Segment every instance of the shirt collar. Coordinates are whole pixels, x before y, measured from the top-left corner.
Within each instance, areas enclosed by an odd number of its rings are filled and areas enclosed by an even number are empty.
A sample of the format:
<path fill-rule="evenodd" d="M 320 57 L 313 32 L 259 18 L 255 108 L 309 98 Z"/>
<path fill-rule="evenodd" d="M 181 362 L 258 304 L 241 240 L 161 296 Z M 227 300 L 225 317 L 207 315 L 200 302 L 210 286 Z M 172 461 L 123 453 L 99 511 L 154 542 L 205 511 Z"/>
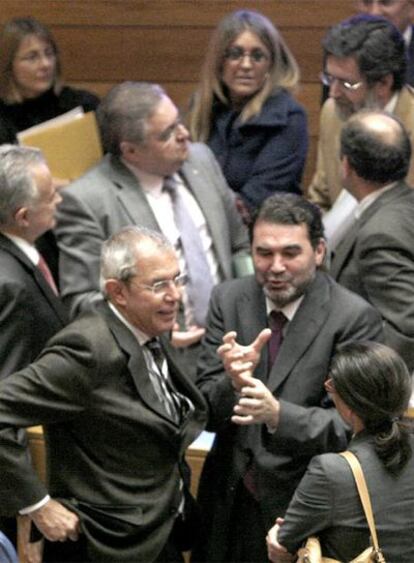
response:
<path fill-rule="evenodd" d="M 280 309 L 277 309 L 271 300 L 266 296 L 266 309 L 267 317 L 273 310 L 282 312 L 290 323 L 294 317 L 298 309 L 302 302 L 304 295 L 302 295 L 294 301 L 286 305 Z"/>
<path fill-rule="evenodd" d="M 404 40 L 407 47 L 410 45 L 412 37 L 412 27 L 413 26 L 409 25 L 404 32 L 403 35 Z"/>
<path fill-rule="evenodd" d="M 370 207 L 382 194 L 393 188 L 397 184 L 395 182 L 386 185 L 379 189 L 374 191 L 363 198 L 359 203 L 354 212 L 355 219 L 359 219 L 364 211 Z"/>
<path fill-rule="evenodd" d="M 11 240 L 28 258 L 35 266 L 37 266 L 40 258 L 40 254 L 34 245 L 30 243 L 26 240 L 20 237 L 3 232 L 2 234 Z"/>
<path fill-rule="evenodd" d="M 385 111 L 392 114 L 394 113 L 398 100 L 398 92 L 395 92 L 391 98 L 388 102 L 383 109 Z"/>
<path fill-rule="evenodd" d="M 137 167 L 126 161 L 125 159 L 121 158 L 123 163 L 131 172 L 137 179 L 140 185 L 145 192 L 155 194 L 153 195 L 161 194 L 164 180 L 163 176 L 155 175 L 150 173 L 137 168 Z"/>
<path fill-rule="evenodd" d="M 130 323 L 112 303 L 108 300 L 108 305 L 111 310 L 118 319 L 132 332 L 141 346 L 144 346 L 147 342 L 151 340 L 151 337 Z"/>

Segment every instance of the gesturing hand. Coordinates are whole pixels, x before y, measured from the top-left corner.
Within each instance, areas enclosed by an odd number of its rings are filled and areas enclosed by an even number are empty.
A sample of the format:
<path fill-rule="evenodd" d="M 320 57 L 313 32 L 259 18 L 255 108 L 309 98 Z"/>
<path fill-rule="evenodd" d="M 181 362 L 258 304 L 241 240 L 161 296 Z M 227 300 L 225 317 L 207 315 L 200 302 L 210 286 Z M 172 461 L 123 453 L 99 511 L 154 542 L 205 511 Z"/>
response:
<path fill-rule="evenodd" d="M 240 391 L 241 387 L 246 384 L 246 379 L 252 376 L 254 371 L 258 364 L 263 346 L 267 343 L 271 336 L 271 330 L 267 328 L 262 330 L 251 344 L 246 346 L 241 345 L 236 341 L 237 333 L 233 331 L 226 333 L 223 338 L 223 344 L 219 347 L 217 351 L 223 362 L 224 368 L 232 380 L 232 383 L 236 390 Z"/>
<path fill-rule="evenodd" d="M 260 424 L 264 424 L 273 429 L 277 428 L 279 421 L 279 415 L 280 407 L 279 402 L 261 380 L 254 378 L 245 378 L 245 384 L 240 390 L 240 398 L 238 402 L 234 407 L 234 411 L 235 415 L 232 416 L 232 422 L 241 425 Z"/>

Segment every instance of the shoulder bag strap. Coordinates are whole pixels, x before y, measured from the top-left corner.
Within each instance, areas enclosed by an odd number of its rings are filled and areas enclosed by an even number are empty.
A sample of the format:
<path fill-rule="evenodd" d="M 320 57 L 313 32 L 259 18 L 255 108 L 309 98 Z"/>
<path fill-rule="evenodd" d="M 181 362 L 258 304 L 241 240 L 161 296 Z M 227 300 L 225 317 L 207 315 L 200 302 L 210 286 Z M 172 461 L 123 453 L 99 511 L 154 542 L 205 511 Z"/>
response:
<path fill-rule="evenodd" d="M 370 498 L 362 468 L 358 459 L 351 451 L 346 451 L 339 454 L 346 459 L 350 466 L 353 474 L 364 511 L 368 524 L 374 548 L 376 552 L 380 551 L 375 525 Z"/>

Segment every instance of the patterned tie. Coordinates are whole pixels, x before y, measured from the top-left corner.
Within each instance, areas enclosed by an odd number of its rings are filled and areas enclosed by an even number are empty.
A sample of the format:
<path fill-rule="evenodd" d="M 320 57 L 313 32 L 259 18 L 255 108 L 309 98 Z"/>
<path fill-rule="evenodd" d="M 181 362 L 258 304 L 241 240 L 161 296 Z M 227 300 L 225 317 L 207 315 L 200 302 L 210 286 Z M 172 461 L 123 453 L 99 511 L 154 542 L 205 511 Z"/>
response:
<path fill-rule="evenodd" d="M 164 180 L 164 188 L 170 195 L 172 202 L 176 226 L 180 234 L 180 238 L 189 278 L 187 286 L 188 296 L 191 302 L 195 323 L 199 326 L 205 326 L 206 318 L 211 291 L 213 287 L 213 281 L 205 252 L 202 245 L 200 234 L 189 213 L 173 178 L 169 177 Z"/>
<path fill-rule="evenodd" d="M 55 295 L 59 295 L 59 293 L 55 283 L 53 277 L 47 264 L 42 255 L 39 255 L 39 261 L 37 265 L 38 268 L 41 272 L 46 281 L 52 290 L 55 294 Z"/>
<path fill-rule="evenodd" d="M 283 329 L 287 321 L 286 316 L 282 312 L 274 310 L 270 312 L 268 320 L 269 326 L 272 332 L 272 334 L 268 344 L 269 356 L 269 364 L 268 371 L 270 371 L 278 355 L 283 339 Z"/>
<path fill-rule="evenodd" d="M 157 382 L 157 386 L 156 393 L 160 401 L 163 405 L 166 411 L 177 424 L 181 422 L 183 416 L 184 416 L 188 409 L 186 409 L 187 403 L 181 399 L 184 399 L 173 387 L 169 377 L 164 374 L 163 367 L 166 360 L 159 341 L 154 337 L 145 344 L 150 351 L 156 365 L 157 369 L 151 371 Z"/>

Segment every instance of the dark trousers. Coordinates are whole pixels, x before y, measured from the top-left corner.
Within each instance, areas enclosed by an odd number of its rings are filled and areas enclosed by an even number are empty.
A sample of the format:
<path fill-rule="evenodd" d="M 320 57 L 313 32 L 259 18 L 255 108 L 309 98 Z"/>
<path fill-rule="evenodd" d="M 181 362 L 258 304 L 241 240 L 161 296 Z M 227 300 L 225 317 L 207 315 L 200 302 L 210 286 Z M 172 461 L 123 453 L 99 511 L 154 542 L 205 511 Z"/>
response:
<path fill-rule="evenodd" d="M 260 506 L 243 484 L 242 482 L 238 488 L 233 506 L 230 522 L 229 539 L 227 554 L 225 559 L 226 563 L 263 563 L 268 562 L 267 549 L 265 540 L 267 532 Z"/>
<path fill-rule="evenodd" d="M 85 536 L 81 534 L 78 541 L 74 542 L 69 540 L 65 542 L 55 542 L 45 541 L 45 545 L 43 561 L 50 563 L 88 563 L 91 561 L 87 555 Z M 157 558 L 154 563 L 183 563 L 184 560 L 181 551 L 175 545 L 170 536 L 166 544 Z"/>

